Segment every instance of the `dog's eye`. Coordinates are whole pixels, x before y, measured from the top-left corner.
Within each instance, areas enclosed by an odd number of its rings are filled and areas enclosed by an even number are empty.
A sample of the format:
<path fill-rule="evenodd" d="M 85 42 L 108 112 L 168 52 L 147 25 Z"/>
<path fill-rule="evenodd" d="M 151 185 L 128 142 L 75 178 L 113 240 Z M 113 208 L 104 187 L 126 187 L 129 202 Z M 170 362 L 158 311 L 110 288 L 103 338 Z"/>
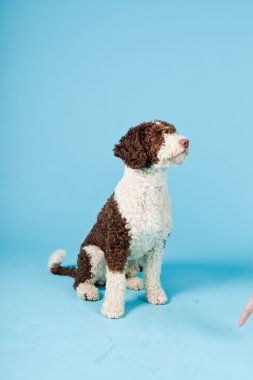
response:
<path fill-rule="evenodd" d="M 170 126 L 165 129 L 164 128 L 164 133 L 169 134 L 176 133 L 176 131 L 175 127 L 171 125 L 172 126 Z"/>

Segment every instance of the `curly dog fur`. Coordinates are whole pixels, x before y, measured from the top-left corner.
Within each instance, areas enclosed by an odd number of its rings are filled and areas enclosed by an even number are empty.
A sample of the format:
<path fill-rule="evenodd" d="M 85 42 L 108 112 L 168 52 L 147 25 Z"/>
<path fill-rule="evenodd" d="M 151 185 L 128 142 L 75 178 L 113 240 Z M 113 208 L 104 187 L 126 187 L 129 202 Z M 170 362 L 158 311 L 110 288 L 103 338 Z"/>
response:
<path fill-rule="evenodd" d="M 153 304 L 165 304 L 168 300 L 160 282 L 160 276 L 162 259 L 165 242 L 170 233 L 172 225 L 171 208 L 167 185 L 167 168 L 174 164 L 180 164 L 188 153 L 189 141 L 183 136 L 178 133 L 173 125 L 161 120 L 156 120 L 151 122 L 143 123 L 130 129 L 114 148 L 114 154 L 125 162 L 125 172 L 112 194 L 98 215 L 96 222 L 81 246 L 77 261 L 77 267 L 63 267 L 61 262 L 66 253 L 62 250 L 54 251 L 49 260 L 49 268 L 53 274 L 72 276 L 75 280 L 73 285 L 79 297 L 94 301 L 99 299 L 99 293 L 97 285 L 106 285 L 105 298 L 101 310 L 104 315 L 110 318 L 118 318 L 124 315 L 125 291 L 126 287 L 136 290 L 145 288 L 148 301 Z M 143 269 L 144 281 L 137 274 Z"/>

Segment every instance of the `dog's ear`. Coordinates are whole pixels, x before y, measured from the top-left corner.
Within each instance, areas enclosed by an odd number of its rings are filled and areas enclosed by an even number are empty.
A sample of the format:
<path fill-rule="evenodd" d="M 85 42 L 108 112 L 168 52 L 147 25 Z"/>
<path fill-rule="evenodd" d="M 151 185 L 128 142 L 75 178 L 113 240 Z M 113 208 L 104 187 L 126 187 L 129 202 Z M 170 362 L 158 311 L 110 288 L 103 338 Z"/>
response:
<path fill-rule="evenodd" d="M 141 125 L 136 127 L 130 128 L 126 135 L 121 138 L 118 144 L 115 145 L 114 150 L 115 155 L 123 160 L 127 166 L 133 169 L 138 169 L 150 166 L 149 165 L 149 159 L 145 148 L 144 135 L 144 129 Z"/>

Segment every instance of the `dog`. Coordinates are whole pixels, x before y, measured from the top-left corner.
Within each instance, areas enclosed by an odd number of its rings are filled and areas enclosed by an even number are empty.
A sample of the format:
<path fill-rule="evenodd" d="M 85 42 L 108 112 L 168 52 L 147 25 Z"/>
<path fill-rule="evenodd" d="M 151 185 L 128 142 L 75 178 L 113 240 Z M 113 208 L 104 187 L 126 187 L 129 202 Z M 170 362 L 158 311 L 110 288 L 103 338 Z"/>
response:
<path fill-rule="evenodd" d="M 172 165 L 181 164 L 189 151 L 189 139 L 177 133 L 176 128 L 166 121 L 155 120 L 150 122 L 145 122 L 131 128 L 127 132 L 114 147 L 114 155 L 122 159 L 125 165 L 124 175 L 117 185 L 113 193 L 99 213 L 95 224 L 86 238 L 81 245 L 77 261 L 77 267 L 65 267 L 60 264 L 67 253 L 63 250 L 56 250 L 49 259 L 49 269 L 54 274 L 70 276 L 74 278 L 74 287 L 79 297 L 83 299 L 95 301 L 99 299 L 98 285 L 106 285 L 105 297 L 101 310 L 104 316 L 115 319 L 124 315 L 125 295 L 126 287 L 135 290 L 145 289 L 148 302 L 152 304 L 161 305 L 167 303 L 167 297 L 160 283 L 161 264 L 166 240 L 170 234 L 172 226 L 171 207 L 167 184 L 167 169 Z M 143 280 L 137 276 L 140 271 L 143 271 Z"/>

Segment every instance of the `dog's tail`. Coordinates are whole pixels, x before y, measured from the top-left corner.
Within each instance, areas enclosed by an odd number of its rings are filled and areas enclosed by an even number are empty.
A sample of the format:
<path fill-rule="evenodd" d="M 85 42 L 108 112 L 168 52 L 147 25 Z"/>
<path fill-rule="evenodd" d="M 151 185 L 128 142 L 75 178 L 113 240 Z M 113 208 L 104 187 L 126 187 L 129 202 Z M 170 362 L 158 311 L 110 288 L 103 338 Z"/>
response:
<path fill-rule="evenodd" d="M 53 252 L 49 258 L 48 263 L 49 270 L 54 274 L 57 275 L 69 276 L 75 278 L 76 276 L 76 268 L 72 266 L 66 267 L 68 266 L 64 267 L 61 264 L 62 260 L 66 255 L 66 251 L 61 249 L 58 250 L 57 249 L 54 253 Z"/>

